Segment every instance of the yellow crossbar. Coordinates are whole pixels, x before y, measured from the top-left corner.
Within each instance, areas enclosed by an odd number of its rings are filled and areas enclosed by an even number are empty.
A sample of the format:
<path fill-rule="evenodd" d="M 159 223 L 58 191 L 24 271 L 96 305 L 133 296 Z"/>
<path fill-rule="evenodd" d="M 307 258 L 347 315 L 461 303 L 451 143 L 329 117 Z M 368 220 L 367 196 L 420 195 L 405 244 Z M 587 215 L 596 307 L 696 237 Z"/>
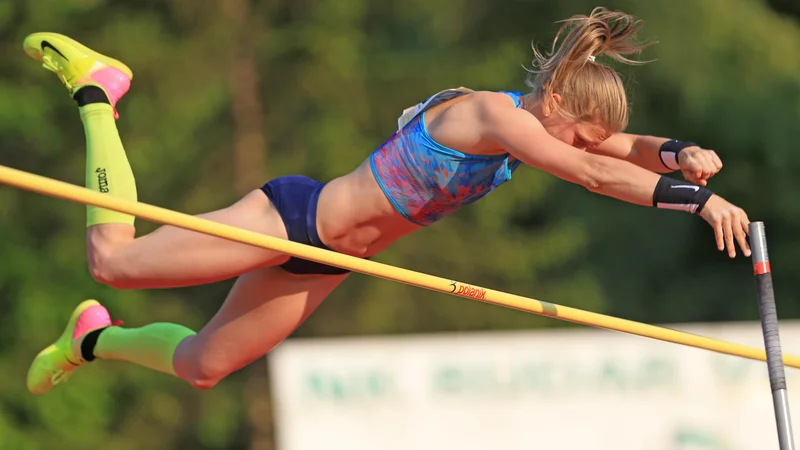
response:
<path fill-rule="evenodd" d="M 756 360 L 765 361 L 766 355 L 764 350 L 683 332 L 554 304 L 473 285 L 317 248 L 215 222 L 151 205 L 116 198 L 78 186 L 6 167 L 0 165 L 0 183 L 45 195 L 78 203 L 96 206 L 132 215 L 158 223 L 174 226 L 230 240 L 273 250 L 296 257 L 342 268 L 361 273 L 452 295 L 595 327 L 618 331 L 659 340 Z M 784 365 L 800 369 L 800 356 L 783 355 Z"/>

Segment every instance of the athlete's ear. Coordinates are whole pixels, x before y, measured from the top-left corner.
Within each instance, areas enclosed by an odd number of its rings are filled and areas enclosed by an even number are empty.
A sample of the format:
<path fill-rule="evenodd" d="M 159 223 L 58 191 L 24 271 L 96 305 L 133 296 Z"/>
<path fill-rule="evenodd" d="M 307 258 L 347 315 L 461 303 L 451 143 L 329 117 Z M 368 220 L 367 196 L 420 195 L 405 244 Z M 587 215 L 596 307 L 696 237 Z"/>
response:
<path fill-rule="evenodd" d="M 554 93 L 551 97 L 547 98 L 542 107 L 542 111 L 546 117 L 553 113 L 553 112 L 557 110 L 556 106 L 561 104 L 563 100 L 562 96 L 558 93 Z"/>

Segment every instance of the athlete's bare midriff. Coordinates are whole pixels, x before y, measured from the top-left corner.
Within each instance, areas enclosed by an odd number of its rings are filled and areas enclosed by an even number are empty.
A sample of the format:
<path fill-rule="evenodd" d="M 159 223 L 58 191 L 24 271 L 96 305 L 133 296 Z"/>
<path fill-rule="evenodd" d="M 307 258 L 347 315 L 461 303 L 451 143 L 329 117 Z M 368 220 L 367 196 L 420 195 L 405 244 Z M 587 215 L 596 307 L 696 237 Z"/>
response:
<path fill-rule="evenodd" d="M 359 167 L 349 174 L 333 180 L 324 187 L 320 195 L 317 213 L 317 226 L 320 237 L 325 244 L 335 251 L 361 257 L 367 257 L 377 254 L 405 235 L 422 228 L 407 219 L 396 210 L 379 185 L 371 169 L 369 160 L 365 160 Z M 425 123 L 431 137 L 441 144 L 467 154 L 496 154 L 504 151 L 487 144 L 476 131 L 478 116 L 472 94 L 454 99 L 426 111 Z M 496 95 L 512 109 L 515 105 L 504 94 Z"/>
<path fill-rule="evenodd" d="M 351 173 L 333 180 L 324 187 L 320 195 L 317 212 L 317 222 L 318 232 L 322 241 L 333 250 L 358 257 L 370 257 L 385 249 L 404 235 L 421 228 L 401 215 L 390 202 L 378 184 L 367 160 Z"/>

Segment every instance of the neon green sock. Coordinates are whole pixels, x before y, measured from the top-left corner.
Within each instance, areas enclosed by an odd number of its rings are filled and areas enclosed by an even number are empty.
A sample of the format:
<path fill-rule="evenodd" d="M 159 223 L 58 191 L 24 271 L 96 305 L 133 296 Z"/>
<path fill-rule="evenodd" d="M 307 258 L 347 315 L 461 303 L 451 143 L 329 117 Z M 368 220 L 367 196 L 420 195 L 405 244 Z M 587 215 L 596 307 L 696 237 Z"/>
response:
<path fill-rule="evenodd" d="M 112 106 L 104 103 L 91 103 L 80 108 L 81 119 L 84 125 L 87 144 L 86 173 L 86 187 L 92 190 L 108 194 L 115 197 L 133 201 L 137 201 L 137 191 L 134 176 L 123 147 L 116 125 Z M 87 206 L 87 226 L 108 223 L 125 223 L 133 225 L 135 218 L 134 216 L 92 206 Z"/>
<path fill-rule="evenodd" d="M 108 327 L 100 333 L 93 352 L 96 357 L 103 359 L 125 360 L 154 370 L 174 375 L 173 358 L 178 345 L 187 337 L 195 335 L 195 332 L 181 325 L 169 323 L 154 323 L 138 328 L 123 328 L 115 326 Z"/>

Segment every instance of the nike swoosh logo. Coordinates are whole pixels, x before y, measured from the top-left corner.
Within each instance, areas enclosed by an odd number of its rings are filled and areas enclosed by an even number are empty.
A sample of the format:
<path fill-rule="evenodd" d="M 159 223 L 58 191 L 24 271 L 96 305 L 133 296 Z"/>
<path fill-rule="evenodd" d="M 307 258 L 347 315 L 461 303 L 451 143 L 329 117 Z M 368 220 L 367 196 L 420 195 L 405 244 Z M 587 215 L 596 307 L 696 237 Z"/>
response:
<path fill-rule="evenodd" d="M 63 58 L 68 61 L 68 58 L 56 48 L 53 46 L 47 41 L 42 41 L 41 45 L 42 53 L 47 48 L 51 49 L 57 53 Z"/>
<path fill-rule="evenodd" d="M 674 189 L 676 188 L 691 189 L 697 192 L 699 190 L 699 186 L 685 185 L 675 185 L 670 187 Z"/>

